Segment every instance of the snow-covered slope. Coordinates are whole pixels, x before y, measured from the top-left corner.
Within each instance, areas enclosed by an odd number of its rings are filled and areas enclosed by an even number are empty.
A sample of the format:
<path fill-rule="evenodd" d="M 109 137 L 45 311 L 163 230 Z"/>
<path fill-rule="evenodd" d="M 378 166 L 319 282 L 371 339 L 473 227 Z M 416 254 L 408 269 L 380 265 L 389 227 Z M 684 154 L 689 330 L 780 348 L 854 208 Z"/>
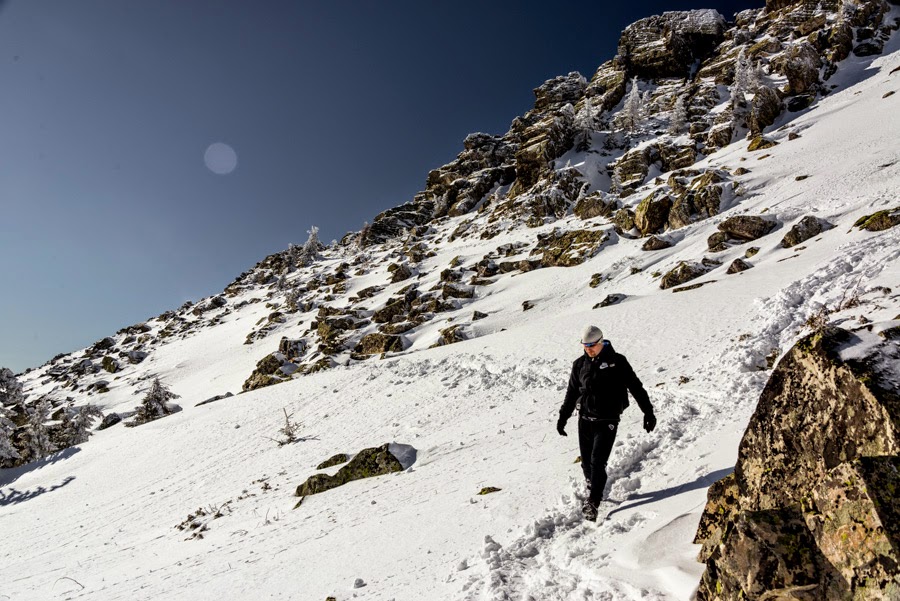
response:
<path fill-rule="evenodd" d="M 840 66 L 838 89 L 805 113 L 785 113 L 767 135 L 780 144 L 764 152 L 748 152 L 746 141 L 735 142 L 693 166 L 750 170 L 734 178 L 742 192 L 726 212 L 670 233 L 675 246 L 655 252 L 640 251 L 641 241 L 617 236 L 603 217 L 586 225 L 609 230 L 611 239 L 598 254 L 578 266 L 547 268 L 505 277 L 478 289 L 474 299 L 414 330 L 403 353 L 351 363 L 197 407 L 207 397 L 239 390 L 258 361 L 274 350 L 271 340 L 243 345 L 246 335 L 274 310 L 261 301 L 237 306 L 261 292 L 251 287 L 230 298 L 217 323 L 160 345 L 142 363 L 106 378 L 109 392 L 90 396 L 107 411 L 130 411 L 152 376 L 158 376 L 180 395 L 183 411 L 137 428 L 114 427 L 95 434 L 89 442 L 21 467 L 0 471 L 0 597 L 12 599 L 371 599 L 689 599 L 702 572 L 692 540 L 709 485 L 732 470 L 739 441 L 766 378 L 766 358 L 787 350 L 819 309 L 851 305 L 828 316 L 849 326 L 900 318 L 900 227 L 874 233 L 851 227 L 860 216 L 900 205 L 900 93 L 900 36 L 893 36 L 881 57 L 849 58 Z M 660 423 L 651 435 L 640 429 L 641 415 L 634 403 L 625 414 L 610 463 L 610 484 L 599 524 L 584 523 L 580 516 L 582 488 L 574 420 L 565 439 L 555 433 L 555 422 L 571 363 L 581 352 L 577 336 L 593 322 L 631 362 L 651 395 Z M 725 218 L 739 214 L 775 216 L 780 227 L 752 244 L 761 248 L 748 271 L 727 276 L 725 270 L 749 245 L 738 245 L 714 256 L 723 264 L 696 281 L 713 283 L 685 292 L 662 290 L 654 273 L 709 255 L 706 239 Z M 398 474 L 356 481 L 297 503 L 294 491 L 325 458 L 391 442 L 414 446 L 416 462 Z M 434 234 L 436 255 L 421 261 L 419 287 L 428 288 L 454 257 L 471 264 L 504 243 L 533 242 L 538 233 L 586 227 L 572 215 L 544 227 L 506 231 L 491 239 L 445 239 L 466 217 L 449 218 Z M 385 283 L 386 268 L 398 246 L 369 249 L 368 273 L 349 279 L 347 294 Z M 836 225 L 797 248 L 782 248 L 779 241 L 790 226 L 807 214 Z M 285 409 L 301 422 L 301 441 L 279 447 L 274 441 Z M 24 377 L 30 395 L 48 394 L 58 386 L 44 367 Z M 462 322 L 470 339 L 433 349 L 440 330 Z M 309 319 L 290 316 L 277 334 L 296 338 L 309 328 Z M 176 527 L 200 508 L 206 528 L 198 538 Z M 390 284 L 366 303 L 374 310 L 410 282 Z M 353 257 L 329 249 L 319 267 L 332 267 Z M 622 303 L 595 309 L 597 303 L 613 292 L 628 295 Z M 595 289 L 587 285 L 596 272 L 607 276 Z M 501 491 L 479 496 L 489 485 Z M 473 310 L 488 316 L 472 322 Z"/>

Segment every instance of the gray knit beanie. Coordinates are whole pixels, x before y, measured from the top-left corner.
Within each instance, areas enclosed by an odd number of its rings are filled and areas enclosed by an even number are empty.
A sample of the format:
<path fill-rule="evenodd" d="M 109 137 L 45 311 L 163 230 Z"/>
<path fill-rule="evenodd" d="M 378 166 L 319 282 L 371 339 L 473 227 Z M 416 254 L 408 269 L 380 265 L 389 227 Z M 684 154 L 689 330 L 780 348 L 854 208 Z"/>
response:
<path fill-rule="evenodd" d="M 582 343 L 595 343 L 601 341 L 603 338 L 603 334 L 601 330 L 597 327 L 592 324 L 584 329 L 581 339 Z"/>

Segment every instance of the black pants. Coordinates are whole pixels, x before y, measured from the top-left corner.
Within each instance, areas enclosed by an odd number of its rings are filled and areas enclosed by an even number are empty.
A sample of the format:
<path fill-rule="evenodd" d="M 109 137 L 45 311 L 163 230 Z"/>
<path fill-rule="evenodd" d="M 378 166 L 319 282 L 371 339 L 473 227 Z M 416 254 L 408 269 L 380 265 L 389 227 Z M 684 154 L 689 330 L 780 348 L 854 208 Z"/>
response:
<path fill-rule="evenodd" d="M 584 476 L 591 484 L 590 500 L 596 504 L 602 500 L 604 488 L 607 481 L 606 465 L 610 455 L 617 432 L 618 422 L 608 421 L 590 421 L 583 419 L 579 419 L 579 440 Z"/>

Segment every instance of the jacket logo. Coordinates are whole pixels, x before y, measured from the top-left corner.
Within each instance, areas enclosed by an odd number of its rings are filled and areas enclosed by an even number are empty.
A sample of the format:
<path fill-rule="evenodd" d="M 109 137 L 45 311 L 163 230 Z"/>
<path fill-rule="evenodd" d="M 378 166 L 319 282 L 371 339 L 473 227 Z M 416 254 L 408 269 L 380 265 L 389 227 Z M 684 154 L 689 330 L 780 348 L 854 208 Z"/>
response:
<path fill-rule="evenodd" d="M 609 424 L 609 429 L 611 430 L 615 430 L 615 425 L 613 424 Z"/>

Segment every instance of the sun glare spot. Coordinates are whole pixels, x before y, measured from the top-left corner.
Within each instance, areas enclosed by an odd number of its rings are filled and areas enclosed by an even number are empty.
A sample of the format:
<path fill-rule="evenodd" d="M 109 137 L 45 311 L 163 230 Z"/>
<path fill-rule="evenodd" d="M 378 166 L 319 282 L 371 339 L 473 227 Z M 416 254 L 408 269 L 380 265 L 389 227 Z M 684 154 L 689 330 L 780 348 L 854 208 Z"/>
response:
<path fill-rule="evenodd" d="M 237 155 L 234 149 L 227 144 L 221 142 L 217 142 L 210 145 L 206 150 L 204 156 L 204 161 L 208 169 L 214 173 L 220 175 L 230 174 L 237 167 Z"/>

